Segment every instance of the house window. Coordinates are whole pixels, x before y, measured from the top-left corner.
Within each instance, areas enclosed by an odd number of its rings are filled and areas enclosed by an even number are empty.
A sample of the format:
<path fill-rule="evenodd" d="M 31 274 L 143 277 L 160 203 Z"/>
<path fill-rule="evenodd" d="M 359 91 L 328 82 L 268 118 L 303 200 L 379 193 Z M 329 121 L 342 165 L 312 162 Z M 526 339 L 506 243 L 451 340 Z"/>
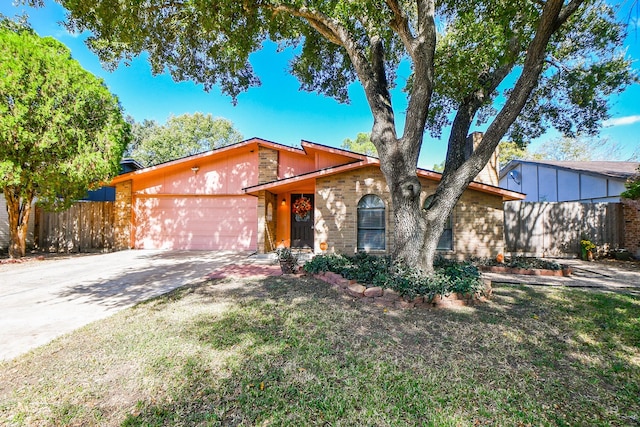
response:
<path fill-rule="evenodd" d="M 437 250 L 449 251 L 453 250 L 453 214 L 450 214 L 446 220 L 443 231 L 440 238 L 437 246 Z M 431 195 L 426 198 L 422 208 L 426 209 L 430 205 L 434 195 Z"/>
<path fill-rule="evenodd" d="M 357 240 L 357 250 L 385 250 L 385 205 L 381 198 L 375 195 L 370 194 L 362 197 L 358 203 L 357 208 L 357 223 L 358 227 Z"/>

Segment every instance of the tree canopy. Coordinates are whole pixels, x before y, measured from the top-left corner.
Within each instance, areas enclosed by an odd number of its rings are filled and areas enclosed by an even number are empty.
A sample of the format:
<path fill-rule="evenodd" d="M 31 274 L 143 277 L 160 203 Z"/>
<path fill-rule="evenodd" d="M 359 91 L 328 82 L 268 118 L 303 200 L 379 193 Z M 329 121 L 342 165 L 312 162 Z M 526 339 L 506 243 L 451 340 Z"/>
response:
<path fill-rule="evenodd" d="M 117 173 L 122 153 L 129 139 L 129 127 L 123 119 L 120 105 L 101 80 L 84 70 L 64 45 L 50 37 L 42 38 L 29 28 L 2 17 L 0 21 L 0 186 L 7 202 L 11 237 L 10 256 L 24 256 L 26 227 L 32 203 L 36 197 L 39 204 L 49 210 L 62 209 Z"/>
<path fill-rule="evenodd" d="M 609 139 L 592 136 L 577 135 L 575 138 L 567 137 L 561 137 L 549 140 L 534 149 L 527 147 L 523 147 L 515 142 L 511 141 L 504 141 L 499 144 L 498 148 L 499 162 L 502 167 L 511 160 L 515 159 L 536 160 L 569 161 L 589 161 L 608 160 L 631 161 L 638 158 L 638 152 L 633 153 L 625 156 L 621 146 L 616 142 Z"/>
<path fill-rule="evenodd" d="M 243 139 L 242 133 L 235 129 L 232 122 L 223 118 L 215 118 L 210 114 L 204 114 L 197 112 L 193 114 L 185 114 L 177 116 L 170 116 L 165 124 L 161 125 L 154 121 L 148 120 L 138 123 L 131 119 L 133 140 L 128 150 L 127 155 L 137 160 L 146 166 L 150 166 L 218 148 L 239 142 Z"/>
<path fill-rule="evenodd" d="M 176 80 L 194 80 L 209 89 L 216 85 L 235 100 L 238 93 L 260 83 L 249 61 L 249 54 L 260 49 L 264 40 L 271 39 L 284 48 L 293 47 L 295 53 L 289 71 L 300 80 L 302 90 L 315 91 L 343 102 L 348 101 L 348 86 L 359 80 L 374 118 L 371 133 L 392 198 L 395 227 L 393 255 L 427 271 L 431 270 L 437 244 L 446 219 L 469 183 L 478 175 L 503 137 L 523 144 L 552 126 L 569 136 L 579 133 L 596 133 L 602 121 L 608 117 L 608 97 L 622 90 L 636 79 L 621 49 L 625 35 L 625 25 L 617 21 L 614 7 L 602 0 L 491 0 L 451 1 L 419 0 L 351 1 L 301 0 L 147 1 L 133 2 L 89 0 L 56 0 L 69 10 L 68 27 L 75 31 L 92 30 L 88 45 L 110 66 L 146 51 L 154 73 L 169 71 Z M 446 161 L 442 179 L 428 208 L 421 209 L 424 196 L 415 170 L 425 130 L 438 137 L 448 131 Z M 390 91 L 398 81 L 406 81 L 407 106 L 400 127 Z M 465 150 L 467 136 L 477 124 L 487 127 L 482 140 L 471 154 Z M 411 75 L 399 80 L 397 71 L 403 61 L 411 65 Z"/>
<path fill-rule="evenodd" d="M 342 142 L 341 148 L 369 156 L 377 157 L 377 151 L 374 144 L 371 142 L 370 133 L 363 132 L 359 132 L 354 140 L 347 138 Z"/>
<path fill-rule="evenodd" d="M 639 166 L 636 176 L 630 179 L 625 183 L 626 191 L 620 194 L 623 197 L 636 200 L 640 200 L 640 168 Z"/>

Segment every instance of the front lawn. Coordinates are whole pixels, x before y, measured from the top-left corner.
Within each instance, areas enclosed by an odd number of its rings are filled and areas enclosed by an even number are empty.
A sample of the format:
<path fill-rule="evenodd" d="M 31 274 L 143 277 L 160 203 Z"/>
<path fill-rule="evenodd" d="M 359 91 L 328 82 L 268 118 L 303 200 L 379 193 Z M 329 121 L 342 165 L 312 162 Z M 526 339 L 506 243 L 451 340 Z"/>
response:
<path fill-rule="evenodd" d="M 88 326 L 13 361 L 0 364 L 0 425 L 114 425 L 137 426 L 170 425 L 311 425 L 376 426 L 639 425 L 640 417 L 640 296 L 565 289 L 499 286 L 490 302 L 477 306 L 446 310 L 424 309 L 403 310 L 385 309 L 354 300 L 311 278 L 274 277 L 266 279 L 222 279 L 180 290 Z"/>

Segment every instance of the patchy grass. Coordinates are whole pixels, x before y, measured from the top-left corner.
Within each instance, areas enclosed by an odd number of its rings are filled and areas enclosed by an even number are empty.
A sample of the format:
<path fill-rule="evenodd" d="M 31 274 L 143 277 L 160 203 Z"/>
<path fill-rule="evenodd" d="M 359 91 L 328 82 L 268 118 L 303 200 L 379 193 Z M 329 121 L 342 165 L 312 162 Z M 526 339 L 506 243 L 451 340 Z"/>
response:
<path fill-rule="evenodd" d="M 357 302 L 311 278 L 223 279 L 183 289 L 92 324 L 17 359 L 0 365 L 0 425 L 101 425 L 148 426 L 173 425 L 415 425 L 438 426 L 481 425 L 638 425 L 640 418 L 640 296 L 628 295 L 553 288 L 497 287 L 491 303 L 454 310 L 388 310 Z"/>

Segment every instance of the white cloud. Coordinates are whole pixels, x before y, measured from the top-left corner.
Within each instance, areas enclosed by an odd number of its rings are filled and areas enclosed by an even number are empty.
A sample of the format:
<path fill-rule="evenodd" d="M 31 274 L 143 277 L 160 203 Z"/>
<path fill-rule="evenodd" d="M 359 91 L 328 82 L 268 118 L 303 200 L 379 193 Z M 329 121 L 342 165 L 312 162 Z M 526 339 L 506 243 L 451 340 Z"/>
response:
<path fill-rule="evenodd" d="M 83 33 L 77 32 L 71 32 L 65 29 L 66 30 L 59 31 L 56 33 L 56 37 L 61 38 L 66 37 L 77 38 Z"/>
<path fill-rule="evenodd" d="M 634 116 L 629 116 L 609 119 L 604 121 L 603 124 L 604 127 L 609 127 L 629 125 L 640 122 L 640 115 L 632 115 Z"/>

